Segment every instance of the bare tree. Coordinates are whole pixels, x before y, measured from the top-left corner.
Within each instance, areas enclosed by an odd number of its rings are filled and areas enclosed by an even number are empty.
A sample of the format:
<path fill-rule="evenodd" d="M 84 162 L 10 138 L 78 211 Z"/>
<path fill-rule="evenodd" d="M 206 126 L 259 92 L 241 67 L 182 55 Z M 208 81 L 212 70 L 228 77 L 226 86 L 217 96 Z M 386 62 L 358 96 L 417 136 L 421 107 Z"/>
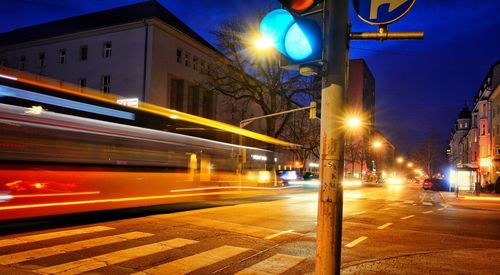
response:
<path fill-rule="evenodd" d="M 300 146 L 302 147 L 291 149 L 295 159 L 305 164 L 306 161 L 312 158 L 319 159 L 319 148 L 320 142 L 319 138 L 320 132 L 320 121 L 315 119 L 314 121 L 310 119 L 307 113 L 303 112 L 294 113 L 290 123 L 286 127 L 285 135 L 286 134 L 291 142 L 302 145 Z"/>
<path fill-rule="evenodd" d="M 424 138 L 417 149 L 412 155 L 413 159 L 422 166 L 429 176 L 434 175 L 441 167 L 447 163 L 446 152 L 446 142 L 439 139 L 436 129 L 430 129 L 426 134 Z"/>

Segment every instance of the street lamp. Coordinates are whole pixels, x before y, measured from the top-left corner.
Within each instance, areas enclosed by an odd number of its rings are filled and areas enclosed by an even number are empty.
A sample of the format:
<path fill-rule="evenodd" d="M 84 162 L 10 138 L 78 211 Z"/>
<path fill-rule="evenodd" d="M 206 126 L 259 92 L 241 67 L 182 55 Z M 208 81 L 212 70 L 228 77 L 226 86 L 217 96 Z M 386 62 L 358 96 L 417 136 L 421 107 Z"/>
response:
<path fill-rule="evenodd" d="M 376 141 L 374 142 L 373 143 L 373 147 L 377 149 L 382 147 L 382 143 L 380 141 Z"/>
<path fill-rule="evenodd" d="M 254 43 L 255 48 L 260 51 L 268 50 L 273 47 L 273 44 L 271 40 L 267 38 L 263 37 L 258 37 L 260 38 L 255 39 L 253 45 Z"/>
<path fill-rule="evenodd" d="M 411 162 L 410 161 L 407 165 L 408 168 L 412 168 L 413 167 L 413 163 Z"/>
<path fill-rule="evenodd" d="M 404 161 L 403 157 L 398 157 L 397 159 L 397 163 L 401 164 L 401 163 L 405 162 Z"/>
<path fill-rule="evenodd" d="M 361 126 L 361 120 L 359 118 L 355 117 L 352 117 L 347 120 L 347 125 L 348 127 L 353 129 L 358 128 Z"/>

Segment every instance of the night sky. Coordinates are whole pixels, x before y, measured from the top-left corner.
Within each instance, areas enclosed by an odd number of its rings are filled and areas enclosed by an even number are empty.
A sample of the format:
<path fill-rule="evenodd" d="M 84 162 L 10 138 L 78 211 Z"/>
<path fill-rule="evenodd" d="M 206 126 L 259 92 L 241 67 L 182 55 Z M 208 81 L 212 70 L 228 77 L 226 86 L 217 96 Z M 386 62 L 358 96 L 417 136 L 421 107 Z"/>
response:
<path fill-rule="evenodd" d="M 425 31 L 425 39 L 412 41 L 351 41 L 351 58 L 364 58 L 376 79 L 376 124 L 402 152 L 413 149 L 426 132 L 435 129 L 443 141 L 448 140 L 456 117 L 465 101 L 471 106 L 473 98 L 491 65 L 500 59 L 500 0 L 417 0 L 412 10 L 399 21 L 389 26 L 389 30 L 398 31 Z M 0 32 L 9 31 L 13 29 L 133 3 L 141 1 L 133 0 L 45 0 L 0 0 Z M 225 19 L 232 16 L 251 17 L 253 12 L 266 11 L 280 6 L 276 0 L 159 0 L 162 4 L 208 41 L 214 43 L 211 32 Z M 370 26 L 358 19 L 350 7 L 352 31 L 376 31 L 376 27 Z"/>

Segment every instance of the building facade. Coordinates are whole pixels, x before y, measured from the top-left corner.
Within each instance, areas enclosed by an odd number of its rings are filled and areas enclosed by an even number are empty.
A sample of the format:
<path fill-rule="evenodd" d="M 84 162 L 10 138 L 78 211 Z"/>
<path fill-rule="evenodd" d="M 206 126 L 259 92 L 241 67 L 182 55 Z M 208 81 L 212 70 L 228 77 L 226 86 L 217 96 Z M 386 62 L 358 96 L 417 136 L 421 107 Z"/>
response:
<path fill-rule="evenodd" d="M 449 156 L 450 164 L 456 167 L 463 167 L 476 169 L 478 176 L 477 180 L 481 183 L 482 187 L 486 188 L 499 180 L 500 172 L 500 93 L 499 89 L 500 79 L 500 61 L 497 61 L 489 70 L 486 75 L 474 97 L 470 123 L 470 128 L 460 128 L 468 121 L 460 117 L 457 121 L 457 126 L 452 133 Z"/>
<path fill-rule="evenodd" d="M 469 163 L 469 159 L 464 152 L 467 152 L 469 147 L 469 141 L 467 137 L 468 133 L 472 126 L 471 121 L 472 120 L 471 113 L 466 103 L 459 114 L 454 127 L 452 131 L 452 136 L 450 140 L 449 149 L 450 147 L 449 156 L 449 162 L 457 167 L 462 167 L 464 164 Z"/>
<path fill-rule="evenodd" d="M 212 46 L 156 1 L 148 1 L 140 3 L 23 28 L 0 34 L 0 63 L 4 66 L 52 78 L 128 98 L 137 98 L 138 100 L 209 118 L 216 118 L 217 95 L 203 91 L 199 86 L 214 59 L 219 59 L 223 56 Z"/>

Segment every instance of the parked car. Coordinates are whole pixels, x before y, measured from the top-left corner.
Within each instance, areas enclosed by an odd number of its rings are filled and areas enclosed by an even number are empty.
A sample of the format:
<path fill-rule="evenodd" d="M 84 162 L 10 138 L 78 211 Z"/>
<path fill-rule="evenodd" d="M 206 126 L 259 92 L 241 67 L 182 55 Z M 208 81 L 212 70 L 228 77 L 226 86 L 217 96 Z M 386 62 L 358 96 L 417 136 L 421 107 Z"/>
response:
<path fill-rule="evenodd" d="M 305 181 L 319 179 L 319 174 L 311 172 L 305 172 L 303 176 L 303 178 Z"/>
<path fill-rule="evenodd" d="M 448 181 L 442 180 L 444 179 L 429 178 L 427 179 L 425 179 L 422 183 L 422 188 L 425 190 L 444 191 L 448 191 L 449 186 L 447 182 Z"/>

